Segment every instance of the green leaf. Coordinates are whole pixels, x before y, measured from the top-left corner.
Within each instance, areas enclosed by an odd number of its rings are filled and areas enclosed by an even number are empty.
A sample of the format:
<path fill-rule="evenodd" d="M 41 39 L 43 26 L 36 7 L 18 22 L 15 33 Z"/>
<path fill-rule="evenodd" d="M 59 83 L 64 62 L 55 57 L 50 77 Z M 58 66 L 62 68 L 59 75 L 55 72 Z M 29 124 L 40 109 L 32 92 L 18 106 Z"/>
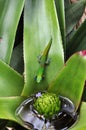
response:
<path fill-rule="evenodd" d="M 69 6 L 71 3 L 71 2 L 72 1 L 68 0 L 63 1 L 65 2 L 65 7 Z"/>
<path fill-rule="evenodd" d="M 15 96 L 17 97 L 0 97 L 0 117 L 1 119 L 5 119 L 14 121 L 18 122 L 18 121 L 17 117 L 15 113 L 17 108 L 19 105 L 20 103 L 21 105 L 21 101 L 22 102 L 27 98 L 23 97 L 19 97 Z"/>
<path fill-rule="evenodd" d="M 17 28 L 19 20 L 20 17 L 24 6 L 24 0 L 0 0 L 0 59 L 1 59 L 7 63 L 9 64 L 10 62 L 11 55 L 12 51 L 15 38 Z"/>
<path fill-rule="evenodd" d="M 25 84 L 24 89 L 22 94 L 25 95 L 29 95 L 37 91 L 45 90 L 52 80 L 57 73 L 59 72 L 63 65 L 64 61 L 64 56 L 63 52 L 61 35 L 59 27 L 58 19 L 56 14 L 56 10 L 54 0 L 36 0 L 34 1 L 30 0 L 26 0 L 25 6 L 24 19 L 24 53 L 25 71 Z M 35 80 L 34 78 L 36 75 L 38 70 L 39 64 L 37 60 L 37 58 L 44 49 L 46 45 L 50 40 L 52 37 L 52 44 L 49 53 L 50 63 L 46 68 L 46 72 L 44 80 L 42 80 L 42 82 L 38 84 Z"/>
<path fill-rule="evenodd" d="M 66 37 L 66 47 L 68 43 L 75 33 L 76 31 L 73 27 L 73 29 Z"/>
<path fill-rule="evenodd" d="M 86 102 L 82 102 L 81 108 L 80 111 L 80 116 L 76 124 L 71 128 L 69 129 L 72 130 L 86 130 L 86 115 L 85 117 L 86 113 Z"/>
<path fill-rule="evenodd" d="M 24 81 L 21 75 L 20 75 L 6 64 L 0 60 L 0 97 L 3 96 L 1 97 L 6 96 L 4 97 L 9 96 L 16 96 L 21 94 L 24 84 Z"/>
<path fill-rule="evenodd" d="M 76 54 L 74 54 L 67 62 L 64 67 L 59 74 L 60 75 L 56 77 L 54 81 L 50 84 L 50 86 L 48 90 L 49 92 L 53 92 L 55 93 L 66 97 L 73 101 L 73 102 L 75 105 L 76 109 L 77 109 L 80 103 L 84 87 L 84 85 L 86 77 L 86 57 L 84 57 L 78 53 Z"/>
<path fill-rule="evenodd" d="M 80 19 L 83 13 L 85 7 L 86 1 L 85 0 L 82 0 L 78 1 L 75 3 L 68 5 L 65 9 L 65 13 L 66 19 L 65 17 L 66 21 L 66 32 L 67 34 L 71 32 L 71 31 L 74 27 L 76 24 Z"/>
<path fill-rule="evenodd" d="M 10 62 L 10 66 L 16 70 L 18 72 L 22 74 L 24 70 L 24 66 L 23 55 L 23 44 L 21 43 L 15 47 L 12 53 L 11 61 Z"/>
<path fill-rule="evenodd" d="M 79 28 L 73 36 L 69 41 L 67 45 L 66 50 L 67 58 L 74 53 L 78 51 L 85 50 L 86 48 L 86 28 L 85 30 L 86 26 L 86 19 L 84 22 Z"/>
<path fill-rule="evenodd" d="M 65 22 L 65 13 L 64 0 L 60 0 L 59 2 L 59 0 L 55 0 L 56 6 L 58 17 L 59 22 L 60 26 L 61 33 L 63 42 L 64 50 L 64 52 L 66 48 L 65 44 L 66 46 L 65 41 L 66 43 L 65 39 L 66 34 L 65 30 L 66 32 L 65 27 L 66 29 Z"/>

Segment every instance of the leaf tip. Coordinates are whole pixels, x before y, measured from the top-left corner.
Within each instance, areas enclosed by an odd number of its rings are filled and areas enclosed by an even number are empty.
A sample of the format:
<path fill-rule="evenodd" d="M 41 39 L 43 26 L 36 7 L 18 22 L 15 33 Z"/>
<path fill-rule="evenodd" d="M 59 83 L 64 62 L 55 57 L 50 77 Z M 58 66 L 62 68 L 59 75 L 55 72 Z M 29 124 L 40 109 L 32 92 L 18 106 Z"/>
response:
<path fill-rule="evenodd" d="M 80 55 L 86 58 L 86 50 L 83 50 L 79 52 Z"/>

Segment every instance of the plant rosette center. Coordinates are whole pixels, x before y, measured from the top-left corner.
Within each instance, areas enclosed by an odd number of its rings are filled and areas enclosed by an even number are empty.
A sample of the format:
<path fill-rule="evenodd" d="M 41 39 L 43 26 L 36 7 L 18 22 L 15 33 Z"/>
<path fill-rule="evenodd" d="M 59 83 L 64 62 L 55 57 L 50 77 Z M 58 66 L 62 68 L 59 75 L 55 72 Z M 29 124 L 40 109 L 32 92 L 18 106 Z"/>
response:
<path fill-rule="evenodd" d="M 35 99 L 34 104 L 33 103 L 34 108 L 39 114 L 44 116 L 46 118 L 51 118 L 56 114 L 58 114 L 61 108 L 61 102 L 59 98 L 56 94 L 52 93 L 42 93 L 42 95 L 41 95 Z"/>
<path fill-rule="evenodd" d="M 35 94 L 28 98 L 20 104 L 20 106 L 16 109 L 16 113 L 15 113 L 19 120 L 21 120 L 23 126 L 27 128 L 39 130 L 42 130 L 46 128 L 48 130 L 52 128 L 53 130 L 69 128 L 70 127 L 76 122 L 77 118 L 77 111 L 76 113 L 74 105 L 71 100 L 66 97 L 61 96 L 53 93 L 43 92 L 39 92 Z"/>

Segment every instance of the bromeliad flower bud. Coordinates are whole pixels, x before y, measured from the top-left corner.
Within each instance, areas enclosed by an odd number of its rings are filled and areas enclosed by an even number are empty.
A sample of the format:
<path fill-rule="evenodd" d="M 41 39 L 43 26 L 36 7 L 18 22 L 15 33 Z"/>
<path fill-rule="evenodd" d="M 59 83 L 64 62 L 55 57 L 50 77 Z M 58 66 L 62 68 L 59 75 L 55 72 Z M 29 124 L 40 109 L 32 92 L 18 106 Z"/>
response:
<path fill-rule="evenodd" d="M 35 100 L 33 105 L 36 110 L 39 114 L 44 116 L 46 118 L 51 118 L 54 116 L 52 115 L 58 114 L 59 111 L 61 107 L 61 101 L 60 101 L 58 96 L 57 98 L 57 95 L 53 93 L 43 93 L 42 95 Z"/>

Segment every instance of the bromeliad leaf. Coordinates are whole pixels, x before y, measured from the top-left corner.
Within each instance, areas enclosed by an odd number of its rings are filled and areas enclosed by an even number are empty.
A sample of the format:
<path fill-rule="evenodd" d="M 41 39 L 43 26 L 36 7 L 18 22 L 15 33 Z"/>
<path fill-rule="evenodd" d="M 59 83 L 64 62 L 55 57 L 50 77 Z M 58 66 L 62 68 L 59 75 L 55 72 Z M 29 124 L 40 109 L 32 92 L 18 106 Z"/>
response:
<path fill-rule="evenodd" d="M 86 48 L 86 43 L 85 45 L 86 37 L 86 28 L 85 30 L 86 26 L 86 19 L 84 22 L 79 28 L 76 32 L 74 36 L 73 34 L 73 36 L 69 41 L 67 45 L 67 49 L 66 51 L 67 57 L 66 55 L 67 58 L 74 53 L 78 51 L 85 50 Z"/>
<path fill-rule="evenodd" d="M 73 4 L 69 4 L 66 8 L 65 10 L 66 20 L 66 33 L 69 34 L 72 30 L 76 24 L 80 19 L 83 13 L 85 7 L 86 1 L 84 0 L 81 0 L 77 1 L 77 2 Z"/>
<path fill-rule="evenodd" d="M 85 117 L 86 113 L 86 102 L 82 102 L 80 112 L 80 116 L 77 122 L 74 126 L 69 129 L 71 130 L 86 130 L 86 115 Z"/>
<path fill-rule="evenodd" d="M 58 72 L 59 72 L 63 65 L 64 61 L 64 57 L 62 43 L 61 35 L 58 22 L 58 18 L 57 18 L 55 5 L 54 0 L 34 0 L 36 1 L 28 0 L 25 1 L 24 21 L 24 53 L 25 71 L 25 84 L 24 89 L 22 94 L 25 95 L 30 95 L 30 94 L 40 90 L 45 90 L 56 74 Z M 38 67 L 37 57 L 44 48 L 51 38 L 52 38 L 52 45 L 49 52 L 49 56 L 51 60 L 49 66 L 46 67 L 46 72 L 44 80 L 39 84 L 38 85 L 34 79 L 34 77 L 37 73 Z M 55 71 L 53 72 L 53 67 Z"/>
<path fill-rule="evenodd" d="M 23 77 L 11 68 L 6 64 L 0 60 L 0 97 L 1 97 L 5 96 L 3 97 L 10 96 L 17 96 L 21 94 L 24 84 L 24 82 Z"/>
<path fill-rule="evenodd" d="M 11 55 L 12 51 L 15 38 L 17 27 L 19 20 L 20 17 L 23 9 L 24 4 L 24 0 L 0 0 L 0 59 L 1 59 L 5 62 L 9 64 L 10 62 Z"/>
<path fill-rule="evenodd" d="M 84 87 L 84 85 L 86 78 L 86 56 L 80 55 L 82 54 L 76 53 L 78 54 L 74 54 L 68 61 L 60 73 L 59 76 L 56 77 L 56 78 L 51 84 L 48 90 L 49 92 L 53 92 L 57 94 L 57 95 L 61 95 L 68 98 L 72 100 L 75 105 L 77 111 L 77 109 L 80 103 Z"/>
<path fill-rule="evenodd" d="M 67 7 L 72 3 L 70 2 L 72 1 L 68 0 L 63 1 L 65 2 L 65 8 Z"/>
<path fill-rule="evenodd" d="M 16 109 L 17 109 L 18 105 L 26 99 L 25 97 L 21 97 L 16 96 L 12 97 L 0 97 L 0 105 L 1 103 L 0 110 L 0 117 L 1 119 L 5 119 L 17 122 L 18 123 L 17 117 L 15 113 Z M 19 123 L 20 123 L 20 122 L 19 121 Z"/>

